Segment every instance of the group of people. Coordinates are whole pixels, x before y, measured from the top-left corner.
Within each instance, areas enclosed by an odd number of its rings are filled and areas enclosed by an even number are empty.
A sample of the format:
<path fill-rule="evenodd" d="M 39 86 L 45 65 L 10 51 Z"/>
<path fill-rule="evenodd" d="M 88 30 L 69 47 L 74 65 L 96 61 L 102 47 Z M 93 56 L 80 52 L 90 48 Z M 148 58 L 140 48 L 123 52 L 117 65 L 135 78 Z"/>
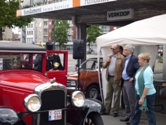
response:
<path fill-rule="evenodd" d="M 155 95 L 156 91 L 153 84 L 153 72 L 149 64 L 150 56 L 148 53 L 140 53 L 137 58 L 133 53 L 134 51 L 135 46 L 128 44 L 123 47 L 116 44 L 113 44 L 111 47 L 112 52 L 106 59 L 103 64 L 103 68 L 106 68 L 107 90 L 105 101 L 105 109 L 104 114 L 109 115 L 111 110 L 112 111 L 114 117 L 117 117 L 119 112 L 121 94 L 121 90 L 122 90 L 122 94 L 125 107 L 126 114 L 125 118 L 119 120 L 125 122 L 127 123 L 125 124 L 132 125 L 138 125 L 140 120 L 141 113 L 142 109 L 146 111 L 148 117 L 149 125 L 156 125 L 156 121 L 154 112 L 153 103 L 155 99 Z M 112 110 L 111 109 L 112 103 L 113 97 L 114 99 Z"/>

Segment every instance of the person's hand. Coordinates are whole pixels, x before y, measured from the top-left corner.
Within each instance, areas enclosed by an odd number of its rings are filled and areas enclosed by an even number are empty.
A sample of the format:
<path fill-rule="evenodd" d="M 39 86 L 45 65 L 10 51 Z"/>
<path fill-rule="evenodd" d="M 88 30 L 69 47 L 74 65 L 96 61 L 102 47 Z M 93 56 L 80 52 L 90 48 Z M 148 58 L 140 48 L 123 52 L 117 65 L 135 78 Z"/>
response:
<path fill-rule="evenodd" d="M 48 70 L 51 71 L 53 71 L 53 69 Z"/>
<path fill-rule="evenodd" d="M 111 61 L 110 57 L 107 57 L 106 61 L 107 63 Z"/>
<path fill-rule="evenodd" d="M 140 105 L 142 105 L 144 101 L 144 98 L 140 98 L 139 102 L 137 103 Z"/>
<path fill-rule="evenodd" d="M 121 81 L 119 84 L 120 88 L 122 84 L 121 85 Z"/>
<path fill-rule="evenodd" d="M 129 80 L 129 82 L 133 82 L 133 78 L 131 77 Z"/>

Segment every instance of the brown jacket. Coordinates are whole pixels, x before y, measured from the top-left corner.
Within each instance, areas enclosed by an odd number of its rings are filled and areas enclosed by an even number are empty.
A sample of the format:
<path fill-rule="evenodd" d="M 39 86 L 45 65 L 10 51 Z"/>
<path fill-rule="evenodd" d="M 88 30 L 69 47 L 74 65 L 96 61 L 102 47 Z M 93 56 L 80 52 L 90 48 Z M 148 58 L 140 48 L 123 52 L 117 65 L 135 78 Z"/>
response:
<path fill-rule="evenodd" d="M 124 56 L 119 53 L 117 56 L 115 70 L 114 77 L 114 81 L 117 81 L 115 82 L 120 81 L 121 81 L 122 74 L 124 62 Z M 102 66 L 103 68 L 107 68 L 106 71 L 106 78 L 108 81 L 108 71 L 109 67 L 108 69 L 110 63 L 112 62 L 107 62 L 105 61 Z M 111 59 L 111 56 L 107 56 L 110 57 Z"/>

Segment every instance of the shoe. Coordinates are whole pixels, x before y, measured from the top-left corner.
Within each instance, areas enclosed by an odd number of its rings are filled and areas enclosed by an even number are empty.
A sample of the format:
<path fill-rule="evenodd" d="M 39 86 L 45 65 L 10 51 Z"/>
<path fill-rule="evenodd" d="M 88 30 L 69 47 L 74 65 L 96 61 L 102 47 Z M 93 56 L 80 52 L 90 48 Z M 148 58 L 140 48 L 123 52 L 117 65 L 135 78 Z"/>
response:
<path fill-rule="evenodd" d="M 130 120 L 126 122 L 126 125 L 130 125 L 131 121 L 132 120 Z"/>
<path fill-rule="evenodd" d="M 113 113 L 113 117 L 118 117 L 118 113 Z"/>
<path fill-rule="evenodd" d="M 131 118 L 126 116 L 124 119 L 120 119 L 120 121 L 126 122 L 130 120 L 130 119 Z"/>
<path fill-rule="evenodd" d="M 99 115 L 111 115 L 108 113 L 102 113 Z"/>

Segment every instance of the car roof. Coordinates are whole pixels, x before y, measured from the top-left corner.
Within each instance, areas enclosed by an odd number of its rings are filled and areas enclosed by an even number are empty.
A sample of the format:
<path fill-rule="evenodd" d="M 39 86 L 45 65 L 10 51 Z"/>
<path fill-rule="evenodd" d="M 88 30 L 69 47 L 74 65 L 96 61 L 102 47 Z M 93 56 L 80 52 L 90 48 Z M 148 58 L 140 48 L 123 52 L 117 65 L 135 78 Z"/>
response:
<path fill-rule="evenodd" d="M 0 41 L 0 52 L 21 52 L 36 53 L 46 53 L 46 49 L 40 46 L 35 45 L 33 44 L 29 44 L 17 42 L 4 41 Z"/>

